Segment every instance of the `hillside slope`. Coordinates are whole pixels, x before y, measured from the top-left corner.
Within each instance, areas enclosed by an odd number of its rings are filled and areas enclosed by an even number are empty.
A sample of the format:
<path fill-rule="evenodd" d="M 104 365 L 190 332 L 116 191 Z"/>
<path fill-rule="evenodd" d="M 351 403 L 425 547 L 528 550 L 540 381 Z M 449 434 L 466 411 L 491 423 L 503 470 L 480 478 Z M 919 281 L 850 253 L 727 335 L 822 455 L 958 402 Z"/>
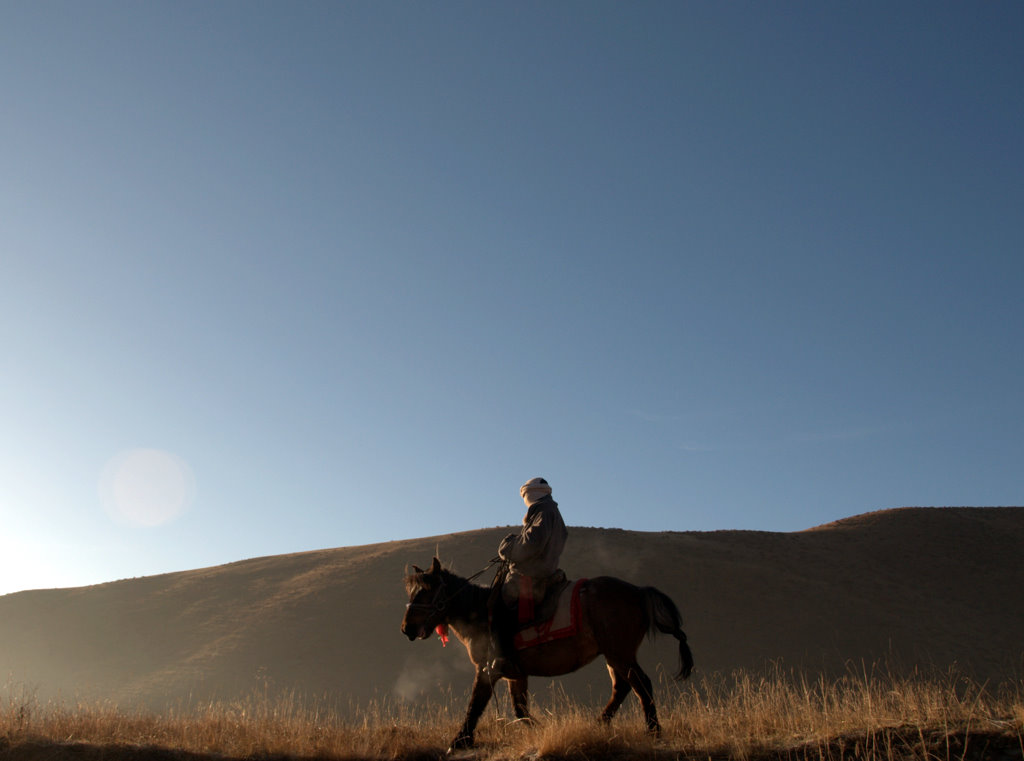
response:
<path fill-rule="evenodd" d="M 402 699 L 467 689 L 471 675 L 463 649 L 434 641 L 410 643 L 398 632 L 405 601 L 401 578 L 407 563 L 428 564 L 437 547 L 443 560 L 465 576 L 484 568 L 507 527 L 412 540 L 254 559 L 216 567 L 81 588 L 24 592 L 0 597 L 0 672 L 45 698 L 55 695 L 105 698 L 159 708 L 189 700 L 230 699 L 259 690 L 291 690 L 344 707 L 374 699 Z M 771 661 L 832 672 L 885 658 L 901 666 L 947 667 L 954 663 L 982 681 L 1020 675 L 1024 650 L 1024 562 L 1024 508 L 908 508 L 868 514 L 796 533 L 730 531 L 645 533 L 574 526 L 562 564 L 571 577 L 608 574 L 659 587 L 679 603 L 699 670 L 706 672 L 762 667 Z M 570 693 L 596 704 L 607 694 L 604 664 L 595 664 L 561 683 Z M 645 644 L 640 657 L 652 673 L 675 668 L 674 640 Z M 550 679 L 533 686 L 542 695 Z"/>

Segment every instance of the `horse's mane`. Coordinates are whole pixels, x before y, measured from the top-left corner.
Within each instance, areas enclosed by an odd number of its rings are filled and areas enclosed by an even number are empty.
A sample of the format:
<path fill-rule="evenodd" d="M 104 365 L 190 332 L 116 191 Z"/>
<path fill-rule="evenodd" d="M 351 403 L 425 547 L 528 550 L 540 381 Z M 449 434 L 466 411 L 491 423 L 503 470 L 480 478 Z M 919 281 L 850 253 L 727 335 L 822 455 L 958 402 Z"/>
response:
<path fill-rule="evenodd" d="M 442 567 L 439 572 L 435 573 L 432 571 L 415 571 L 408 573 L 404 576 L 404 581 L 407 592 L 411 594 L 415 591 L 430 588 L 431 584 L 426 581 L 427 577 L 432 577 L 439 576 L 442 581 L 446 584 L 461 582 L 466 582 L 467 580 Z"/>
<path fill-rule="evenodd" d="M 426 588 L 426 584 L 423 581 L 423 576 L 426 575 L 425 572 L 413 572 L 405 574 L 404 578 L 404 583 L 407 594 L 411 595 L 420 590 Z"/>

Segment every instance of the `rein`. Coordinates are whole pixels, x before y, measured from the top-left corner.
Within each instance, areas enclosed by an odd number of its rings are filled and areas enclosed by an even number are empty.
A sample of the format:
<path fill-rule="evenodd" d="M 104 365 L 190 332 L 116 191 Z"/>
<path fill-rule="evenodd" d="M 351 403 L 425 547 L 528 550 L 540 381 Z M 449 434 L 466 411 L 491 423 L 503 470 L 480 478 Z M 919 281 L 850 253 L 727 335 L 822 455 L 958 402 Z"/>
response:
<path fill-rule="evenodd" d="M 487 566 L 464 580 L 462 586 L 451 595 L 441 598 L 442 593 L 447 585 L 443 578 L 429 603 L 416 603 L 410 602 L 406 604 L 407 610 L 414 609 L 429 609 L 431 614 L 444 612 L 450 602 L 471 587 L 473 580 L 477 578 L 498 563 L 504 563 L 499 556 L 491 560 Z"/>

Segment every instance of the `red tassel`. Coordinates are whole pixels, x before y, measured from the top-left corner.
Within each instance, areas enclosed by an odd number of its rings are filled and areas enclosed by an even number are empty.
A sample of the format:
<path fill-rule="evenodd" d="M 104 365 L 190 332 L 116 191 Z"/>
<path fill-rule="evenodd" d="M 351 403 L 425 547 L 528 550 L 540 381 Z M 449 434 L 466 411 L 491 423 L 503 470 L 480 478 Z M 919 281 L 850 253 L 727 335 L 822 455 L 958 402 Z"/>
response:
<path fill-rule="evenodd" d="M 435 630 L 441 641 L 443 647 L 446 647 L 448 640 L 448 628 L 446 624 L 439 624 Z"/>

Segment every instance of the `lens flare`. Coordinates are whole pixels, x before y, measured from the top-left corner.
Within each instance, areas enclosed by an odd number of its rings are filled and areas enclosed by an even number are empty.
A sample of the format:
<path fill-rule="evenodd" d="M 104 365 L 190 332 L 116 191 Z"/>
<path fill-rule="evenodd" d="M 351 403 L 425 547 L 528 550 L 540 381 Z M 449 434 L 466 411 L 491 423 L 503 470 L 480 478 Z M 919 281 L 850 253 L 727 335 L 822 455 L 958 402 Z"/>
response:
<path fill-rule="evenodd" d="M 100 480 L 100 494 L 105 508 L 115 521 L 137 526 L 156 527 L 174 520 L 187 510 L 195 495 L 195 481 L 191 470 L 185 461 L 170 452 L 154 449 L 135 449 L 118 454 L 105 467 Z"/>

